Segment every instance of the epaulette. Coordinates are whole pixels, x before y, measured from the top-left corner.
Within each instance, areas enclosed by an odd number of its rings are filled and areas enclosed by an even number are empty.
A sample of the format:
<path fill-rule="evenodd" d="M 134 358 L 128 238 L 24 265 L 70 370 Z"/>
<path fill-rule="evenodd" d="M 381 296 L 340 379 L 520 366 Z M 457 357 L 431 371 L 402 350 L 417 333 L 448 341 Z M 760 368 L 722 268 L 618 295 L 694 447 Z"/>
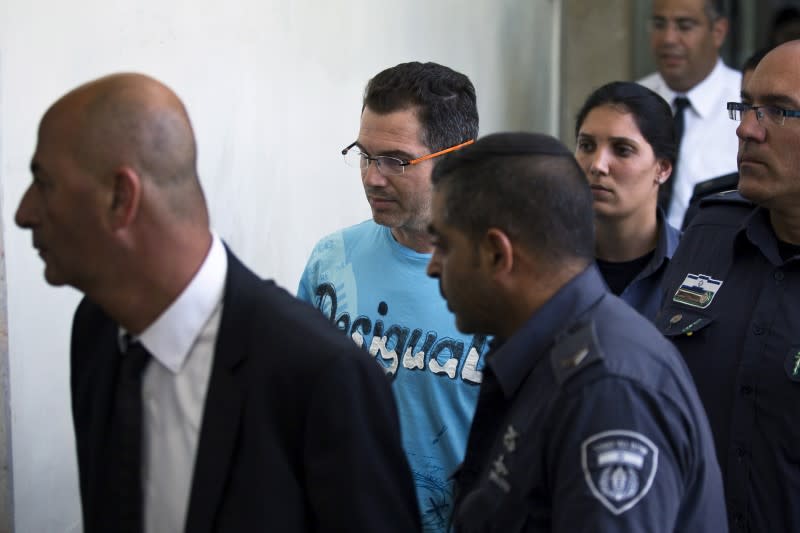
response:
<path fill-rule="evenodd" d="M 693 198 L 700 198 L 721 192 L 732 190 L 737 188 L 739 177 L 738 171 L 734 173 L 728 174 L 705 180 L 700 182 L 695 185 L 692 193 Z"/>
<path fill-rule="evenodd" d="M 574 375 L 594 363 L 605 359 L 600 349 L 595 330 L 594 321 L 589 321 L 578 324 L 558 337 L 550 353 L 550 360 L 557 384 L 562 385 Z"/>
<path fill-rule="evenodd" d="M 742 207 L 752 208 L 756 205 L 751 201 L 741 196 L 737 189 L 733 189 L 724 191 L 704 197 L 700 202 L 700 207 L 703 208 L 712 205 L 736 205 Z"/>

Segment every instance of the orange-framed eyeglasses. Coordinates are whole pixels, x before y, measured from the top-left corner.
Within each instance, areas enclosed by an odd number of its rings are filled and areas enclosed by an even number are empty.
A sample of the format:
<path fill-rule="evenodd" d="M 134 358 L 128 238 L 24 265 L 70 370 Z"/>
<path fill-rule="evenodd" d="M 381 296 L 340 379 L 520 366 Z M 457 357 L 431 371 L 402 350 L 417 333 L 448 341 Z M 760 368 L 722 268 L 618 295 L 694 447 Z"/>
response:
<path fill-rule="evenodd" d="M 348 146 L 341 151 L 345 161 L 348 165 L 365 171 L 368 167 L 371 161 L 374 161 L 379 172 L 384 175 L 400 175 L 404 173 L 405 167 L 423 162 L 460 149 L 475 142 L 472 139 L 456 145 L 421 157 L 410 160 L 405 160 L 391 156 L 371 156 L 363 151 L 357 144 L 357 141 Z"/>

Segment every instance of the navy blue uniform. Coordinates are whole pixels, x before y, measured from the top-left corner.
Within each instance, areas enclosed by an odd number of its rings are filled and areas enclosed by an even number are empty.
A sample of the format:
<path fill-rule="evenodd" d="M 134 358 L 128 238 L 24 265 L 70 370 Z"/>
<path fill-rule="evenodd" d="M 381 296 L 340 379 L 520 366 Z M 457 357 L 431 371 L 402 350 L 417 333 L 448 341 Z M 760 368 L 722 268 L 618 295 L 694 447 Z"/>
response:
<path fill-rule="evenodd" d="M 661 297 L 661 283 L 670 260 L 678 246 L 681 234 L 679 230 L 669 225 L 661 208 L 657 208 L 658 230 L 657 244 L 652 257 L 643 268 L 625 288 L 619 296 L 644 316 L 652 321 L 660 309 Z"/>
<path fill-rule="evenodd" d="M 727 530 L 720 472 L 714 456 L 711 433 L 691 379 L 675 348 L 644 318 L 607 291 L 598 270 L 592 265 L 555 294 L 520 330 L 488 354 L 476 412 L 469 438 L 465 460 L 456 476 L 457 492 L 453 523 L 455 532 L 491 531 L 512 532 L 723 532 Z"/>
<path fill-rule="evenodd" d="M 756 207 L 734 192 L 721 194 L 704 200 L 698 214 L 686 232 L 665 276 L 664 305 L 657 319 L 657 327 L 675 342 L 691 371 L 710 421 L 724 481 L 730 523 L 732 531 L 777 532 L 800 532 L 800 256 L 783 259 L 766 209 Z"/>

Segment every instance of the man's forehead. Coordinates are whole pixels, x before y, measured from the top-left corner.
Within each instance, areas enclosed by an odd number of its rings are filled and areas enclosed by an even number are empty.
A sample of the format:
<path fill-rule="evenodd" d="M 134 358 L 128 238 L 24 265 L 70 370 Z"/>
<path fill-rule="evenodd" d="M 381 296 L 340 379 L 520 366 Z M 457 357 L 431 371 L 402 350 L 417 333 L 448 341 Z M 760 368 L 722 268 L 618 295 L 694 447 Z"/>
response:
<path fill-rule="evenodd" d="M 431 220 L 428 227 L 431 233 L 440 237 L 445 237 L 449 240 L 454 237 L 460 235 L 464 235 L 464 232 L 457 227 L 448 223 L 447 216 L 447 203 L 449 196 L 449 186 L 434 186 L 432 192 L 432 201 Z"/>
<path fill-rule="evenodd" d="M 653 15 L 672 18 L 681 18 L 685 17 L 694 18 L 704 15 L 705 0 L 655 0 L 653 3 Z"/>
<path fill-rule="evenodd" d="M 754 101 L 763 99 L 776 100 L 785 100 L 793 102 L 796 106 L 800 106 L 800 63 L 791 55 L 778 52 L 777 54 L 770 54 L 761 61 L 751 76 L 743 90 L 743 95 Z M 799 47 L 796 51 L 800 51 Z"/>
<path fill-rule="evenodd" d="M 68 139 L 72 138 L 72 133 L 70 130 L 70 121 L 63 115 L 47 113 L 42 119 L 39 125 L 36 152 L 38 153 L 44 150 L 48 150 L 56 146 L 63 145 Z"/>
<path fill-rule="evenodd" d="M 434 221 L 441 220 L 448 196 L 449 193 L 448 186 L 445 186 L 441 185 L 435 185 L 432 189 L 432 204 L 438 208 L 434 211 L 432 217 Z"/>
<path fill-rule="evenodd" d="M 388 132 L 399 134 L 411 131 L 417 131 L 421 126 L 416 109 L 412 108 L 401 109 L 384 113 L 380 113 L 372 110 L 368 107 L 365 107 L 361 116 L 361 124 L 362 128 L 368 128 L 376 130 L 384 130 Z"/>
<path fill-rule="evenodd" d="M 87 100 L 85 92 L 74 91 L 62 97 L 56 102 L 46 111 L 41 120 L 39 126 L 39 135 L 56 134 L 61 135 L 74 130 L 84 123 Z"/>
<path fill-rule="evenodd" d="M 60 160 L 66 156 L 70 156 L 74 151 L 75 145 L 77 141 L 77 130 L 72 126 L 68 120 L 43 120 L 40 126 L 33 158 L 38 162 L 46 166 L 55 158 Z"/>
<path fill-rule="evenodd" d="M 85 144 L 86 118 L 80 103 L 71 99 L 61 99 L 48 109 L 42 118 L 39 125 L 36 144 L 32 158 L 32 167 L 34 163 L 41 172 L 45 172 L 54 165 L 73 164 L 81 151 L 81 147 Z"/>
<path fill-rule="evenodd" d="M 390 145 L 396 145 L 396 149 L 417 149 L 422 142 L 422 127 L 416 112 L 413 108 L 404 109 L 387 113 L 376 113 L 367 107 L 363 110 L 360 123 L 359 136 L 359 143 L 377 143 L 381 145 L 380 150 L 391 149 Z"/>

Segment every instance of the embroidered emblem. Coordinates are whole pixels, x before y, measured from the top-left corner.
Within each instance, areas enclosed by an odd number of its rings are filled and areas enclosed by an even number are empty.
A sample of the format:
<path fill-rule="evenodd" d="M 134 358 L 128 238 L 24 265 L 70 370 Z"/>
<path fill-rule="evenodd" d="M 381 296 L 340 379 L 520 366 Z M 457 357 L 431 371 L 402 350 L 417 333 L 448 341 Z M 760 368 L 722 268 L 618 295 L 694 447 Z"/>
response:
<path fill-rule="evenodd" d="M 703 319 L 702 318 L 698 318 L 691 323 L 684 327 L 681 331 L 681 333 L 685 333 L 690 336 L 691 336 L 695 328 L 703 323 Z"/>
<path fill-rule="evenodd" d="M 503 438 L 504 448 L 509 452 L 514 452 L 516 448 L 516 441 L 519 435 L 513 425 L 509 425 Z"/>
<path fill-rule="evenodd" d="M 510 472 L 506 462 L 506 454 L 502 453 L 492 462 L 492 467 L 488 475 L 490 481 L 494 482 L 503 492 L 508 493 L 510 490 L 510 484 L 506 478 Z M 509 424 L 503 436 L 503 447 L 508 454 L 513 454 L 517 447 L 517 441 L 519 434 L 513 425 Z"/>
<path fill-rule="evenodd" d="M 489 479 L 497 485 L 503 492 L 508 493 L 510 490 L 510 485 L 507 479 L 506 480 L 509 471 L 505 463 L 505 455 L 501 453 L 492 464 L 492 469 L 489 473 Z"/>
<path fill-rule="evenodd" d="M 673 316 L 669 319 L 670 324 L 675 324 L 681 321 L 683 317 L 682 314 L 677 314 Z"/>
<path fill-rule="evenodd" d="M 707 308 L 711 303 L 713 299 L 723 282 L 702 274 L 688 274 L 678 289 L 673 297 L 672 301 L 703 309 Z"/>
<path fill-rule="evenodd" d="M 639 433 L 625 430 L 614 430 L 598 433 L 588 438 L 581 444 L 581 460 L 586 482 L 593 495 L 613 514 L 618 515 L 634 507 L 650 490 L 657 470 L 658 462 L 658 448 L 647 438 Z"/>
<path fill-rule="evenodd" d="M 800 346 L 793 346 L 789 351 L 785 360 L 784 366 L 786 373 L 790 380 L 797 382 L 800 382 Z"/>

